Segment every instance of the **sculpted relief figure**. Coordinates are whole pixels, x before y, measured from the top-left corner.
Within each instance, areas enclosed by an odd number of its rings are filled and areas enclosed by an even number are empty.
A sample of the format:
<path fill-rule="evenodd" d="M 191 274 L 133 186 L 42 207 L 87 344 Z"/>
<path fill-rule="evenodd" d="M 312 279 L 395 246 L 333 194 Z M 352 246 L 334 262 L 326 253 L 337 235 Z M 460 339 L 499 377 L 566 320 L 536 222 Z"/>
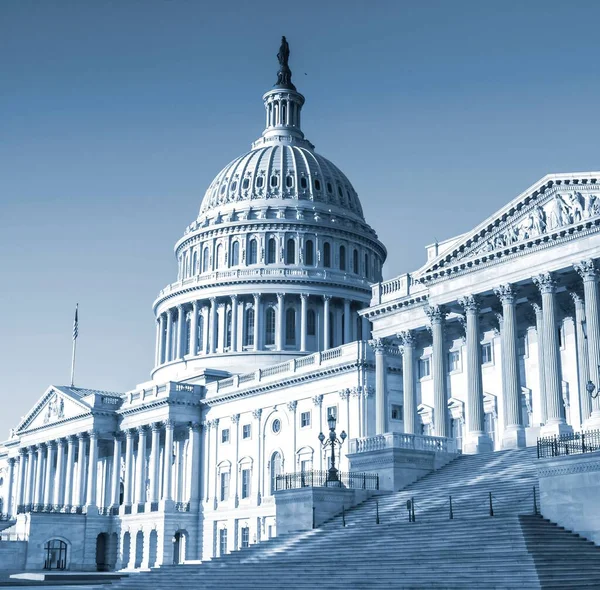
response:
<path fill-rule="evenodd" d="M 548 229 L 552 230 L 553 229 L 566 225 L 570 223 L 570 212 L 569 207 L 559 193 L 556 193 L 550 203 L 548 214 Z"/>

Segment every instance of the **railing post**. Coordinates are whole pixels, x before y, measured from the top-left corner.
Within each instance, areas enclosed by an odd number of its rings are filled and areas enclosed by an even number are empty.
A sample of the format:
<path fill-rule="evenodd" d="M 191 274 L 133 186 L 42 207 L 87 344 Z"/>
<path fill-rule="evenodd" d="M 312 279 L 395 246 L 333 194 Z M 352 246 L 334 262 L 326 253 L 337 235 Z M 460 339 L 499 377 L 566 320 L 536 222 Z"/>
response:
<path fill-rule="evenodd" d="M 378 492 L 379 488 L 379 475 L 377 472 L 376 477 L 376 489 Z"/>
<path fill-rule="evenodd" d="M 411 507 L 412 521 L 413 523 L 416 522 L 415 515 L 415 506 L 414 497 L 411 497 Z"/>
<path fill-rule="evenodd" d="M 494 516 L 493 506 L 492 499 L 492 494 L 493 493 L 489 492 L 489 516 L 492 517 Z"/>
<path fill-rule="evenodd" d="M 582 453 L 586 453 L 585 442 L 585 434 L 583 431 L 581 435 L 582 445 Z"/>
<path fill-rule="evenodd" d="M 366 489 L 366 473 L 363 473 L 363 489 Z"/>
<path fill-rule="evenodd" d="M 449 519 L 453 519 L 453 510 L 452 501 L 452 497 L 450 494 L 449 499 Z"/>
<path fill-rule="evenodd" d="M 533 489 L 533 502 L 534 514 L 537 515 L 538 513 L 537 501 L 536 496 L 536 488 L 534 484 Z"/>
<path fill-rule="evenodd" d="M 347 526 L 346 525 L 345 514 L 345 507 L 343 504 L 342 509 L 342 519 L 343 527 Z"/>
<path fill-rule="evenodd" d="M 379 511 L 378 500 L 376 500 L 376 524 L 378 525 L 380 524 Z"/>
<path fill-rule="evenodd" d="M 312 528 L 314 529 L 316 528 L 315 519 L 315 506 L 313 506 L 312 509 Z"/>

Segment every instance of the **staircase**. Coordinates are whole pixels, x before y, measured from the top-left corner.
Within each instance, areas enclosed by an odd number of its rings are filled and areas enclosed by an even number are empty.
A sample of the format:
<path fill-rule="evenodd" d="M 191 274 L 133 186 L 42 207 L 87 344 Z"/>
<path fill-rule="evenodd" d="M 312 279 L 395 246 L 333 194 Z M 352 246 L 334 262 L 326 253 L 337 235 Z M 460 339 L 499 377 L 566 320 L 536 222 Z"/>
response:
<path fill-rule="evenodd" d="M 296 590 L 323 587 L 330 589 L 407 589 L 442 588 L 451 590 L 503 588 L 554 589 L 600 588 L 600 548 L 533 513 L 533 491 L 536 486 L 534 450 L 527 449 L 474 456 L 462 456 L 438 471 L 427 476 L 402 491 L 373 498 L 333 519 L 318 529 L 278 537 L 200 565 L 170 566 L 131 576 L 114 584 L 110 588 L 166 590 L 175 587 L 208 590 L 282 588 Z M 415 522 L 409 522 L 406 500 L 413 498 L 415 507 Z M 491 491 L 494 516 L 490 516 L 489 495 Z M 454 518 L 450 519 L 450 494 Z"/>

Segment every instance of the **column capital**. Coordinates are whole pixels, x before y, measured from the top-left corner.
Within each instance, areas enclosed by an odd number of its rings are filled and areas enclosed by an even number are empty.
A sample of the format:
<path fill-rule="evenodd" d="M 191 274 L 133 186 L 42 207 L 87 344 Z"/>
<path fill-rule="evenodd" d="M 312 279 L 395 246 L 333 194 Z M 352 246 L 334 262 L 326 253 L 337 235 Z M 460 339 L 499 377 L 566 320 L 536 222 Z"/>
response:
<path fill-rule="evenodd" d="M 12 457 L 8 458 L 8 463 L 10 467 L 13 467 L 16 461 L 16 459 L 15 457 Z"/>
<path fill-rule="evenodd" d="M 302 301 L 307 301 L 309 299 L 310 295 L 311 294 L 306 293 L 302 293 L 301 292 L 300 297 Z"/>
<path fill-rule="evenodd" d="M 584 282 L 591 281 L 595 281 L 597 277 L 597 271 L 595 267 L 594 259 L 587 259 L 573 265 L 576 272 L 580 275 Z"/>
<path fill-rule="evenodd" d="M 285 293 L 277 293 L 276 296 L 277 294 L 277 299 L 280 301 L 284 299 L 285 295 Z"/>
<path fill-rule="evenodd" d="M 323 399 L 323 395 L 321 394 L 314 396 L 312 399 L 314 406 L 322 406 Z"/>
<path fill-rule="evenodd" d="M 237 301 L 238 297 L 238 295 L 239 294 L 235 293 L 230 296 L 232 301 L 232 303 Z"/>
<path fill-rule="evenodd" d="M 154 422 L 151 424 L 151 428 L 152 432 L 159 432 L 161 431 L 163 426 L 162 422 L 161 422 L 157 421 L 159 422 Z"/>
<path fill-rule="evenodd" d="M 36 449 L 35 445 L 30 445 L 32 446 L 27 447 L 27 453 L 28 455 L 32 455 L 35 454 Z"/>
<path fill-rule="evenodd" d="M 76 435 L 70 434 L 72 435 L 68 435 L 65 437 L 67 441 L 68 445 L 72 446 L 73 445 L 74 445 L 78 437 Z"/>
<path fill-rule="evenodd" d="M 55 450 L 57 447 L 56 441 L 52 440 L 51 441 L 47 441 L 45 444 L 48 450 Z"/>
<path fill-rule="evenodd" d="M 213 296 L 209 298 L 209 300 L 211 304 L 211 306 L 214 306 L 216 302 L 217 298 L 218 297 Z"/>
<path fill-rule="evenodd" d="M 99 434 L 98 430 L 92 429 L 87 432 L 87 433 L 90 439 L 97 439 L 99 435 Z"/>
<path fill-rule="evenodd" d="M 262 409 L 259 408 L 259 409 L 254 410 L 252 413 L 254 419 L 259 420 L 260 420 L 262 413 Z"/>
<path fill-rule="evenodd" d="M 24 457 L 27 453 L 27 448 L 23 447 L 18 449 L 18 454 L 22 457 Z"/>
<path fill-rule="evenodd" d="M 341 400 L 347 400 L 350 396 L 351 392 L 349 388 L 345 388 L 347 389 L 343 389 L 338 392 Z"/>
<path fill-rule="evenodd" d="M 464 309 L 466 314 L 477 314 L 479 311 L 479 300 L 477 296 L 473 295 L 467 295 L 458 299 L 458 304 Z"/>
<path fill-rule="evenodd" d="M 328 295 L 323 295 L 323 298 L 324 302 L 329 302 L 332 298 L 332 296 Z"/>
<path fill-rule="evenodd" d="M 66 441 L 64 437 L 60 437 L 56 439 L 54 441 L 57 446 L 57 447 L 62 446 L 64 447 Z"/>
<path fill-rule="evenodd" d="M 516 299 L 516 294 L 514 289 L 511 284 L 502 284 L 495 288 L 494 289 L 494 293 L 500 300 L 503 305 L 507 304 L 511 304 L 515 303 Z"/>
<path fill-rule="evenodd" d="M 556 288 L 556 284 L 554 279 L 551 273 L 547 272 L 546 273 L 542 273 L 532 278 L 533 282 L 542 294 L 547 293 L 554 293 Z"/>
<path fill-rule="evenodd" d="M 126 439 L 130 440 L 133 439 L 135 433 L 135 429 L 131 428 L 129 428 L 125 430 L 125 433 Z"/>
<path fill-rule="evenodd" d="M 171 419 L 168 419 L 164 421 L 164 425 L 167 430 L 173 430 L 175 426 L 175 421 Z"/>
<path fill-rule="evenodd" d="M 76 434 L 76 436 L 79 441 L 86 440 L 87 436 L 87 432 L 80 432 Z"/>
<path fill-rule="evenodd" d="M 137 431 L 138 435 L 142 435 L 146 433 L 148 428 L 147 425 L 138 425 L 135 430 Z"/>
<path fill-rule="evenodd" d="M 261 296 L 261 293 L 253 293 L 253 297 L 255 301 L 260 300 Z"/>
<path fill-rule="evenodd" d="M 287 407 L 288 411 L 293 412 L 295 413 L 297 408 L 297 401 L 291 401 L 287 403 Z"/>
<path fill-rule="evenodd" d="M 440 305 L 427 305 L 424 309 L 425 314 L 427 315 L 432 325 L 437 324 L 442 324 L 446 317 L 447 312 L 444 307 Z"/>
<path fill-rule="evenodd" d="M 241 414 L 237 413 L 231 416 L 231 421 L 233 424 L 237 424 L 239 423 L 240 415 Z"/>
<path fill-rule="evenodd" d="M 384 339 L 380 338 L 376 338 L 368 341 L 370 346 L 373 348 L 376 354 L 381 354 L 383 353 L 385 348 L 385 344 Z"/>
<path fill-rule="evenodd" d="M 414 332 L 410 330 L 405 330 L 397 334 L 397 338 L 401 341 L 401 347 L 413 347 L 415 343 L 415 339 Z"/>
<path fill-rule="evenodd" d="M 199 303 L 199 301 L 198 300 L 194 300 L 193 299 L 192 304 L 193 309 L 197 311 Z"/>
<path fill-rule="evenodd" d="M 188 426 L 190 431 L 195 432 L 200 432 L 202 427 L 200 423 L 199 422 L 191 421 Z"/>

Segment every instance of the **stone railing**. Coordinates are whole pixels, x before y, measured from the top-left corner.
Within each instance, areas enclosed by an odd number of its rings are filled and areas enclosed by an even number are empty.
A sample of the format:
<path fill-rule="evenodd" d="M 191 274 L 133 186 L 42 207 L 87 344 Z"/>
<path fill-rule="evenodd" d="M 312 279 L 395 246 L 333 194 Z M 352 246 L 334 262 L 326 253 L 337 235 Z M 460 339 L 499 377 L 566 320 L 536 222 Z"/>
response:
<path fill-rule="evenodd" d="M 418 435 L 399 433 L 384 433 L 386 434 L 376 435 L 371 437 L 352 439 L 349 443 L 349 453 L 361 453 L 393 448 L 430 451 L 450 453 L 458 453 L 456 440 L 452 438 Z"/>
<path fill-rule="evenodd" d="M 371 306 L 373 306 L 428 290 L 424 285 L 415 281 L 410 274 L 407 273 L 390 280 L 372 284 L 372 295 Z"/>
<path fill-rule="evenodd" d="M 161 385 L 149 388 L 131 391 L 126 394 L 124 407 L 146 403 L 145 400 L 175 396 L 179 398 L 190 399 L 200 395 L 202 390 L 201 386 L 191 384 L 169 381 Z"/>

